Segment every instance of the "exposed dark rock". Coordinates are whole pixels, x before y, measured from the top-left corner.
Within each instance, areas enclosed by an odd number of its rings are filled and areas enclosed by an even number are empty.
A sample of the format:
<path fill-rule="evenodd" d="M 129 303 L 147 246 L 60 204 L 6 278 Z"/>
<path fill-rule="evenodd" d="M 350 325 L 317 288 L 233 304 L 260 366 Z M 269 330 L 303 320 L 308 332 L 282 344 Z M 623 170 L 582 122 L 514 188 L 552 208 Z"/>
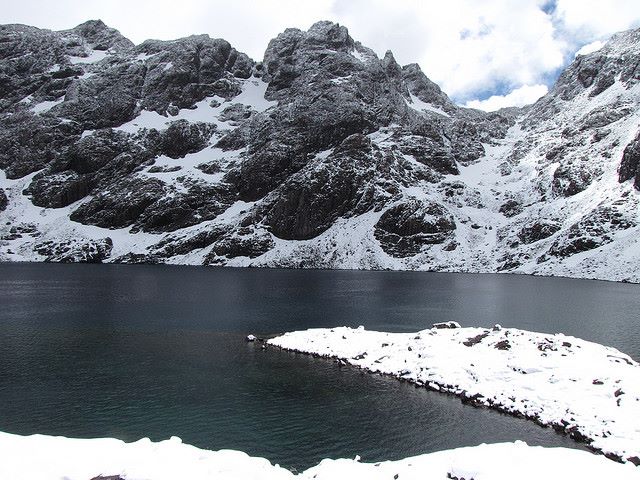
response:
<path fill-rule="evenodd" d="M 47 262 L 72 263 L 101 263 L 110 255 L 113 245 L 111 239 L 108 237 L 98 241 L 77 239 L 57 242 L 53 241 L 46 241 L 35 245 L 34 250 L 40 255 L 46 258 L 43 260 Z"/>
<path fill-rule="evenodd" d="M 200 183 L 194 183 L 187 186 L 187 192 L 175 192 L 168 196 L 155 196 L 155 189 L 149 199 L 154 198 L 140 213 L 133 231 L 143 230 L 149 232 L 169 232 L 205 221 L 213 219 L 231 205 L 235 200 L 234 192 L 226 185 L 212 185 Z"/>
<path fill-rule="evenodd" d="M 100 193 L 88 202 L 81 205 L 70 215 L 71 220 L 86 224 L 115 229 L 130 226 L 138 219 L 147 208 L 165 195 L 165 185 L 157 179 L 145 179 L 133 177 L 113 186 L 110 191 Z"/>
<path fill-rule="evenodd" d="M 249 78 L 254 64 L 246 55 L 237 51 L 225 40 L 210 38 L 206 35 L 199 35 L 172 41 L 149 40 L 136 47 L 136 52 L 149 57 L 144 62 L 146 71 L 142 92 L 142 107 L 165 115 L 171 105 L 179 109 L 192 107 L 198 102 L 209 96 L 217 95 L 229 100 L 241 92 L 238 79 Z"/>
<path fill-rule="evenodd" d="M 565 258 L 630 236 L 620 232 L 635 227 L 638 198 L 626 185 L 602 188 L 602 205 L 594 210 L 587 193 L 607 181 L 638 104 L 635 90 L 628 89 L 640 80 L 640 30 L 618 34 L 598 52 L 576 58 L 551 91 L 532 106 L 488 112 L 456 106 L 415 64 L 400 66 L 390 51 L 382 58 L 350 37 L 346 28 L 331 22 L 317 22 L 307 32 L 290 28 L 269 43 L 263 62 L 256 63 L 224 41 L 201 35 L 166 42 L 151 40 L 136 46 L 100 21 L 89 21 L 71 30 L 56 32 L 18 25 L 0 26 L 0 163 L 11 189 L 3 240 L 34 246 L 38 235 L 52 241 L 45 228 L 30 233 L 11 229 L 22 210 L 19 188 L 37 207 L 58 208 L 77 203 L 71 220 L 106 228 L 126 228 L 158 234 L 158 243 L 145 251 L 136 246 L 114 261 L 156 262 L 198 251 L 184 261 L 205 258 L 207 263 L 223 265 L 238 257 L 258 259 L 251 263 L 293 267 L 329 267 L 467 269 L 471 271 L 516 270 L 553 273 Z M 640 135 L 624 149 L 619 170 L 619 182 L 633 181 L 640 190 Z M 297 243 L 277 254 L 263 255 L 275 247 L 274 236 L 287 240 L 310 240 L 324 234 L 321 239 Z M 603 264 L 595 251 L 577 269 L 586 276 Z M 355 224 L 362 249 L 336 239 Z M 249 101 L 264 87 L 268 103 Z M 90 258 L 76 252 L 84 248 L 72 247 L 68 258 Z M 372 234 L 384 251 L 399 260 L 390 261 L 372 241 Z M 63 258 L 62 246 L 46 258 Z M 489 174 L 495 164 L 501 179 Z M 554 212 L 550 219 L 541 218 L 543 212 Z M 477 170 L 465 167 L 483 161 Z M 625 266 L 624 277 L 635 278 Z M 617 266 L 624 256 L 611 258 Z M 13 181 L 30 174 L 29 181 Z M 466 226 L 456 231 L 456 221 Z M 475 248 L 495 244 L 495 249 Z"/>
<path fill-rule="evenodd" d="M 127 264 L 156 264 L 161 263 L 161 259 L 157 256 L 149 254 L 129 253 L 116 258 L 110 259 L 110 263 Z"/>
<path fill-rule="evenodd" d="M 403 257 L 415 255 L 421 251 L 422 247 L 426 245 L 443 243 L 451 236 L 456 227 L 455 221 L 449 212 L 442 206 L 434 202 L 412 200 L 388 209 L 381 217 L 375 226 L 375 235 L 385 252 L 396 257 Z"/>
<path fill-rule="evenodd" d="M 169 173 L 179 171 L 183 168 L 182 167 L 178 165 L 174 165 L 176 166 L 153 166 L 148 169 L 149 174 L 150 173 Z"/>
<path fill-rule="evenodd" d="M 512 217 L 522 213 L 523 209 L 522 204 L 515 200 L 510 199 L 500 206 L 499 211 L 501 213 L 507 217 Z"/>
<path fill-rule="evenodd" d="M 8 204 L 8 199 L 3 189 L 1 187 L 0 190 L 0 212 L 5 210 Z"/>
<path fill-rule="evenodd" d="M 411 155 L 419 162 L 431 168 L 437 172 L 445 174 L 458 174 L 459 172 L 454 152 L 446 145 L 445 138 L 441 132 L 435 131 L 428 136 L 410 135 L 399 135 L 398 144 L 398 149 L 404 154 Z"/>
<path fill-rule="evenodd" d="M 134 46 L 133 42 L 121 35 L 119 31 L 109 27 L 100 20 L 90 20 L 79 25 L 72 29 L 62 33 L 68 38 L 67 42 L 73 42 L 73 37 L 69 38 L 69 34 L 75 34 L 82 38 L 84 42 L 90 45 L 96 50 L 106 50 L 110 49 L 121 52 L 132 49 Z"/>
<path fill-rule="evenodd" d="M 541 220 L 525 226 L 518 232 L 518 237 L 522 243 L 529 244 L 550 237 L 561 229 L 561 227 L 558 223 Z"/>
<path fill-rule="evenodd" d="M 221 167 L 218 161 L 211 161 L 213 162 L 202 163 L 196 166 L 199 170 L 206 174 L 208 174 L 212 175 L 220 172 L 221 171 Z"/>
<path fill-rule="evenodd" d="M 551 246 L 548 253 L 553 256 L 563 258 L 582 252 L 594 249 L 611 242 L 615 232 L 636 226 L 634 219 L 626 213 L 620 211 L 614 206 L 601 206 L 591 212 L 581 220 L 570 227 L 565 234 L 561 235 Z"/>
<path fill-rule="evenodd" d="M 227 235 L 223 237 L 215 243 L 210 253 L 205 259 L 205 264 L 212 264 L 216 263 L 219 257 L 231 258 L 242 257 L 255 258 L 265 253 L 274 247 L 274 242 L 270 235 L 266 233 L 257 233 L 259 234 L 239 235 Z"/>
<path fill-rule="evenodd" d="M 490 332 L 486 331 L 481 334 L 477 335 L 478 336 L 468 338 L 467 340 L 463 342 L 463 346 L 464 345 L 468 347 L 471 347 L 479 343 L 485 338 L 489 336 L 489 333 Z"/>
<path fill-rule="evenodd" d="M 611 124 L 629 115 L 634 110 L 628 107 L 614 108 L 610 105 L 598 108 L 591 111 L 583 120 L 581 130 L 597 129 Z"/>
<path fill-rule="evenodd" d="M 581 162 L 561 164 L 555 171 L 553 176 L 552 191 L 555 196 L 569 197 L 577 194 L 583 191 L 592 183 L 596 176 L 602 173 L 597 167 L 593 169 L 588 166 L 586 161 Z"/>
<path fill-rule="evenodd" d="M 620 183 L 635 178 L 634 185 L 636 189 L 640 190 L 640 131 L 633 141 L 626 146 L 619 169 L 619 179 Z"/>
<path fill-rule="evenodd" d="M 320 159 L 313 168 L 292 176 L 278 189 L 275 201 L 269 206 L 265 216 L 265 223 L 277 237 L 288 239 L 306 239 L 315 237 L 330 227 L 337 218 L 351 216 L 366 212 L 374 206 L 374 187 L 373 182 L 377 171 L 385 161 L 384 157 L 372 144 L 369 139 L 362 135 L 353 135 L 345 140 L 335 152 L 324 159 Z"/>
<path fill-rule="evenodd" d="M 452 329 L 461 328 L 460 324 L 457 322 L 453 321 L 449 321 L 447 322 L 443 322 L 435 323 L 433 324 L 433 328 L 440 329 Z"/>
<path fill-rule="evenodd" d="M 224 109 L 220 115 L 219 119 L 225 122 L 229 122 L 233 125 L 237 125 L 250 118 L 255 112 L 248 106 L 240 104 L 234 104 Z"/>
<path fill-rule="evenodd" d="M 455 111 L 455 107 L 446 94 L 441 90 L 439 86 L 427 78 L 418 64 L 414 63 L 402 67 L 402 78 L 407 87 L 408 91 L 419 99 L 424 102 L 440 108 L 446 112 L 451 112 Z"/>
<path fill-rule="evenodd" d="M 116 58 L 104 61 L 108 63 L 99 73 L 88 78 L 75 81 L 67 88 L 64 102 L 54 108 L 57 115 L 75 121 L 86 129 L 95 129 L 118 126 L 132 119 L 137 115 L 146 72 L 142 64 Z"/>
<path fill-rule="evenodd" d="M 215 130 L 215 125 L 201 122 L 195 123 L 190 123 L 185 120 L 178 120 L 169 124 L 168 128 L 159 134 L 159 148 L 162 153 L 174 159 L 181 158 L 188 154 L 198 152 L 207 146 L 212 135 Z"/>
<path fill-rule="evenodd" d="M 208 247 L 221 238 L 226 232 L 226 228 L 220 227 L 212 227 L 207 230 L 198 233 L 192 236 L 185 236 L 177 237 L 171 236 L 164 239 L 150 248 L 155 255 L 168 258 L 173 256 L 186 254 L 194 250 L 200 249 Z"/>
<path fill-rule="evenodd" d="M 49 208 L 58 208 L 63 207 L 83 198 L 88 194 L 92 187 L 92 183 L 88 177 L 79 174 L 71 170 L 68 170 L 63 172 L 47 175 L 36 176 L 28 188 L 24 193 L 32 195 L 32 201 L 34 205 Z"/>
<path fill-rule="evenodd" d="M 120 154 L 128 151 L 133 148 L 133 141 L 130 135 L 110 129 L 104 129 L 82 138 L 70 146 L 63 158 L 59 159 L 58 164 L 63 164 L 65 169 L 69 169 L 81 174 L 94 172 L 105 166 L 108 162 Z M 62 167 L 55 165 L 58 169 Z"/>
<path fill-rule="evenodd" d="M 61 156 L 71 144 L 77 140 L 82 130 L 77 125 L 63 121 L 59 119 L 34 115 L 29 112 L 22 112 L 0 119 L 0 168 L 4 169 L 8 178 L 12 179 L 19 178 L 41 169 Z"/>

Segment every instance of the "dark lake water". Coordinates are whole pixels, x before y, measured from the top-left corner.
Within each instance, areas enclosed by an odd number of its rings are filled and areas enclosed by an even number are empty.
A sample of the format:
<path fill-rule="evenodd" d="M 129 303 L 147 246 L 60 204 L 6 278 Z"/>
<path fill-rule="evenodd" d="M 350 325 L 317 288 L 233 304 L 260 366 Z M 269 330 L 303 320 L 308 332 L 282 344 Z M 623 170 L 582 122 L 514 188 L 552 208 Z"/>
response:
<path fill-rule="evenodd" d="M 208 449 L 233 448 L 264 457 L 288 467 L 306 468 L 324 458 L 362 456 L 364 461 L 390 459 L 480 443 L 521 439 L 535 445 L 579 447 L 567 438 L 523 420 L 463 405 L 455 398 L 335 365 L 329 361 L 270 350 L 264 351 L 242 340 L 247 333 L 272 334 L 289 330 L 346 325 L 393 331 L 417 331 L 438 321 L 455 320 L 466 326 L 502 325 L 552 333 L 560 332 L 611 345 L 640 360 L 640 285 L 523 276 L 385 272 L 230 269 L 191 267 L 96 265 L 0 264 L 0 430 L 20 434 L 40 433 L 78 437 L 115 437 L 129 441 L 147 436 L 156 441 L 176 434 L 188 443 Z"/>

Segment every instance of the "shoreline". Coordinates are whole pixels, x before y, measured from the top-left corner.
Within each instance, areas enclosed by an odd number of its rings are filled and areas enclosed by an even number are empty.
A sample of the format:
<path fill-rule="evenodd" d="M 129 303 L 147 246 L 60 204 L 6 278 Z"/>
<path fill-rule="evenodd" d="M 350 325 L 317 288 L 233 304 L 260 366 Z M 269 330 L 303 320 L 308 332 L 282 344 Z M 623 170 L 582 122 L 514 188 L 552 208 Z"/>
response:
<path fill-rule="evenodd" d="M 285 267 L 265 265 L 249 265 L 245 266 L 233 265 L 210 265 L 183 263 L 143 263 L 112 262 L 108 261 L 98 263 L 84 262 L 50 262 L 35 260 L 8 260 L 0 258 L 0 264 L 31 265 L 39 264 L 54 265 L 91 265 L 124 266 L 171 267 L 178 267 L 195 268 L 200 267 L 210 269 L 224 269 L 249 270 L 253 269 L 283 271 L 291 270 L 296 271 L 345 272 L 374 272 L 407 273 L 442 274 L 491 275 L 553 279 L 563 279 L 631 285 L 640 285 L 640 281 L 622 280 L 615 280 L 597 277 L 586 277 L 563 275 L 542 274 L 534 273 L 510 271 L 428 270 L 404 269 L 385 269 L 365 268 L 357 269 L 348 267 L 342 268 L 308 267 Z"/>
<path fill-rule="evenodd" d="M 429 478 L 436 480 L 472 478 L 478 480 L 517 478 L 523 480 L 580 478 L 589 479 L 615 478 L 621 480 L 638 478 L 636 468 L 630 465 L 615 463 L 581 450 L 532 446 L 520 441 L 470 446 L 409 457 L 402 460 L 362 463 L 357 455 L 352 459 L 326 459 L 302 472 L 294 472 L 276 465 L 263 458 L 250 456 L 240 451 L 232 450 L 213 451 L 200 449 L 184 443 L 177 437 L 158 442 L 143 439 L 129 443 L 112 438 L 90 439 L 78 439 L 40 435 L 22 436 L 0 432 L 0 451 L 4 454 L 0 467 L 0 477 L 15 480 L 33 480 L 43 478 L 50 480 L 174 480 L 179 477 L 194 480 L 228 479 L 233 480 L 332 480 L 342 478 L 376 480 Z"/>
<path fill-rule="evenodd" d="M 464 403 L 493 409 L 503 413 L 533 421 L 541 426 L 553 428 L 612 460 L 640 465 L 640 418 L 640 365 L 629 357 L 615 349 L 561 334 L 547 335 L 496 326 L 493 330 L 477 328 L 432 329 L 410 334 L 375 332 L 344 327 L 291 332 L 268 340 L 267 345 L 292 352 L 326 358 L 373 373 L 384 375 L 428 389 L 454 395 Z"/>

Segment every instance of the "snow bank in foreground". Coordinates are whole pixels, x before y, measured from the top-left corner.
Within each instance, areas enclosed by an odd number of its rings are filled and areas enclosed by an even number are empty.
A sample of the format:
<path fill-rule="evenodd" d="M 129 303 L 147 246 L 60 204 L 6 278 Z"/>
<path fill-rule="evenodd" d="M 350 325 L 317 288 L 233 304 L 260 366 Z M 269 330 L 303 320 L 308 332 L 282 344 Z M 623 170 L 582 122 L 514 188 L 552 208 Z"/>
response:
<path fill-rule="evenodd" d="M 628 356 L 612 348 L 560 334 L 548 335 L 496 326 L 493 330 L 477 328 L 433 329 L 411 334 L 375 332 L 349 328 L 319 329 L 288 333 L 270 340 L 269 344 L 295 351 L 337 358 L 370 371 L 388 374 L 437 390 L 453 393 L 474 404 L 485 405 L 513 414 L 521 414 L 543 425 L 551 425 L 566 432 L 576 439 L 586 441 L 595 449 L 616 458 L 640 464 L 640 366 Z"/>
<path fill-rule="evenodd" d="M 0 432 L 0 478 L 16 480 L 89 480 L 99 476 L 119 476 L 126 480 L 168 480 L 185 479 L 192 480 L 253 479 L 276 480 L 394 479 L 424 479 L 443 480 L 450 478 L 484 480 L 519 479 L 638 479 L 638 473 L 634 467 L 615 463 L 584 451 L 560 448 L 530 447 L 521 442 L 486 445 L 456 449 L 413 457 L 402 460 L 367 464 L 352 460 L 324 460 L 317 466 L 297 475 L 281 467 L 272 465 L 265 459 L 251 457 L 241 452 L 229 450 L 208 451 L 184 444 L 177 438 L 155 443 L 145 439 L 128 444 L 116 439 L 71 439 L 38 435 L 25 437 Z"/>

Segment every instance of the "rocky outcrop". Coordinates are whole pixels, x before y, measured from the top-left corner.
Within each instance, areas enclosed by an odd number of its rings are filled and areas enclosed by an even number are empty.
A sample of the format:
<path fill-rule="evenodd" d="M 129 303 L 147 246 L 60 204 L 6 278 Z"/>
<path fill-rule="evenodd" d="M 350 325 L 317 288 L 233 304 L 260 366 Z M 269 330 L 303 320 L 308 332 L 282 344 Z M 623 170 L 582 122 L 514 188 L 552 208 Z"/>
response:
<path fill-rule="evenodd" d="M 419 253 L 423 246 L 431 244 L 440 244 L 449 238 L 456 227 L 454 219 L 444 207 L 434 202 L 429 202 L 415 200 L 397 205 L 385 211 L 375 226 L 375 235 L 385 252 L 395 257 L 411 256 Z"/>
<path fill-rule="evenodd" d="M 77 239 L 59 242 L 51 241 L 45 241 L 35 245 L 34 250 L 43 257 L 45 262 L 70 263 L 102 263 L 110 254 L 113 247 L 113 241 L 108 237 L 98 241 Z"/>
<path fill-rule="evenodd" d="M 518 237 L 522 243 L 527 244 L 533 243 L 548 238 L 560 230 L 562 226 L 555 222 L 549 221 L 541 220 L 525 226 L 518 232 Z"/>
<path fill-rule="evenodd" d="M 267 208 L 264 220 L 274 234 L 282 239 L 297 240 L 313 238 L 329 228 L 339 217 L 345 218 L 366 212 L 374 207 L 376 194 L 374 180 L 391 160 L 371 144 L 368 138 L 360 134 L 349 136 L 329 157 L 318 159 L 310 168 L 291 177 L 274 193 L 275 200 Z"/>
<path fill-rule="evenodd" d="M 626 146 L 619 169 L 619 181 L 622 183 L 632 179 L 634 179 L 634 185 L 637 190 L 640 190 L 640 131 L 635 139 Z"/>
<path fill-rule="evenodd" d="M 8 204 L 8 199 L 3 189 L 0 188 L 0 212 L 5 210 Z"/>
<path fill-rule="evenodd" d="M 71 214 L 70 219 L 81 223 L 112 229 L 128 227 L 138 220 L 148 207 L 161 199 L 165 194 L 165 184 L 161 181 L 153 179 L 132 178 L 112 187 L 109 191 L 98 194 L 88 202 L 83 204 Z"/>
<path fill-rule="evenodd" d="M 165 114 L 173 108 L 190 108 L 197 102 L 214 95 L 227 99 L 233 98 L 241 91 L 239 79 L 245 79 L 251 76 L 254 63 L 247 55 L 236 50 L 226 40 L 212 39 L 206 35 L 198 35 L 174 41 L 165 41 L 149 40 L 136 47 L 135 52 L 144 59 L 141 63 L 146 70 L 141 90 L 140 108 Z"/>

